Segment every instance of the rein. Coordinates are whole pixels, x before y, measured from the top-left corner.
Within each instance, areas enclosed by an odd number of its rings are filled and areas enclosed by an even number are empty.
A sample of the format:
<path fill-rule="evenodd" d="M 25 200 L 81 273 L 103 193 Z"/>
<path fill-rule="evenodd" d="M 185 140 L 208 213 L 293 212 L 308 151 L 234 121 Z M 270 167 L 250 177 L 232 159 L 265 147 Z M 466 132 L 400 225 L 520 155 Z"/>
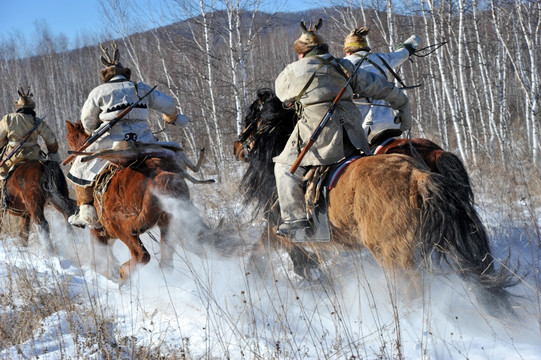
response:
<path fill-rule="evenodd" d="M 427 46 L 423 48 L 416 51 L 413 55 L 413 56 L 420 57 L 425 57 L 432 54 L 433 53 L 437 50 L 444 45 L 448 43 L 448 41 L 445 41 L 443 42 Z M 419 54 L 419 52 L 426 50 L 427 50 L 430 49 L 427 53 L 423 54 Z"/>
<path fill-rule="evenodd" d="M 262 134 L 266 132 L 271 133 L 276 129 L 278 125 L 280 125 L 283 120 L 281 119 L 277 124 L 273 124 L 268 123 L 262 126 L 261 125 L 256 127 L 255 131 L 252 129 L 257 122 L 251 122 L 238 137 L 238 142 L 242 144 L 243 148 L 245 148 L 248 154 L 250 151 L 250 145 Z"/>

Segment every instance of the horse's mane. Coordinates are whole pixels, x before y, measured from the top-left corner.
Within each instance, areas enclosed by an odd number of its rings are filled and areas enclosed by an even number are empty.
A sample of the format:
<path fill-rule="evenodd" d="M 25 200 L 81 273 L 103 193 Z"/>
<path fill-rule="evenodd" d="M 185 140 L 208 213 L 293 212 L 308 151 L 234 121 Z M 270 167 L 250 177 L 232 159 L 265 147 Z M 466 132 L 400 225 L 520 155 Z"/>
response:
<path fill-rule="evenodd" d="M 245 118 L 245 125 L 260 122 L 255 134 L 252 152 L 252 157 L 247 170 L 240 183 L 240 188 L 246 197 L 245 202 L 255 204 L 255 213 L 263 212 L 267 220 L 273 222 L 277 220 L 277 208 L 270 209 L 277 200 L 276 185 L 274 174 L 274 165 L 272 158 L 280 153 L 284 147 L 296 123 L 296 118 L 294 110 L 284 108 L 282 103 L 271 89 L 259 89 L 258 97 L 250 107 L 250 111 Z"/>

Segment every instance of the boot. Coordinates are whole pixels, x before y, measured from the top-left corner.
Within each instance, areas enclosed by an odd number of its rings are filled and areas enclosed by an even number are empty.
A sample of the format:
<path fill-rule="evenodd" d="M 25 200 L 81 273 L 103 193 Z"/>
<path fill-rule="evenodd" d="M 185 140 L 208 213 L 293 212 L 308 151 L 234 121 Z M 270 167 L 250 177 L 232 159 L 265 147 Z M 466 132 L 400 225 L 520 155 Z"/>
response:
<path fill-rule="evenodd" d="M 74 215 L 71 215 L 68 219 L 68 223 L 74 226 L 83 227 L 88 226 L 97 229 L 101 228 L 101 224 L 99 223 L 99 219 L 96 210 L 94 206 L 89 204 L 84 204 L 79 207 L 79 211 Z"/>
<path fill-rule="evenodd" d="M 310 239 L 313 235 L 314 232 L 313 227 L 310 221 L 306 219 L 302 219 L 298 220 L 294 220 L 286 221 L 280 224 L 277 228 L 276 233 L 277 235 L 287 237 L 297 242 L 310 241 Z"/>

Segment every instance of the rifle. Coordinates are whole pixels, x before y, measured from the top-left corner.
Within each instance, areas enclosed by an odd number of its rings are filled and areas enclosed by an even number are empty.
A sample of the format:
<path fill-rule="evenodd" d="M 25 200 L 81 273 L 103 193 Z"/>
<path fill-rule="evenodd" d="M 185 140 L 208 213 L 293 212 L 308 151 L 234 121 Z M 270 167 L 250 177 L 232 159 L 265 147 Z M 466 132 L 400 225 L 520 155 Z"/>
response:
<path fill-rule="evenodd" d="M 320 122 L 317 127 L 312 134 L 308 142 L 303 149 L 290 169 L 289 172 L 293 175 L 299 167 L 302 160 L 308 151 L 312 146 L 319 136 L 322 130 L 325 126 L 328 121 L 332 116 L 338 103 L 339 103 L 344 93 L 351 82 L 352 79 L 357 72 L 363 62 L 361 60 L 356 66 L 345 85 L 340 91 L 332 103 Z"/>
<path fill-rule="evenodd" d="M 17 145 L 4 159 L 0 161 L 0 167 L 4 165 L 19 149 L 26 141 L 30 136 L 37 128 L 42 121 L 47 117 L 45 115 L 44 117 L 40 119 L 20 141 Z"/>
<path fill-rule="evenodd" d="M 71 155 L 62 162 L 63 165 L 66 165 L 73 161 L 78 154 L 83 151 L 96 141 L 108 131 L 137 105 L 157 87 L 156 85 L 137 101 L 129 106 L 125 109 L 112 120 L 102 127 L 98 129 L 98 131 L 87 139 L 81 147 L 76 151 L 67 151 Z"/>

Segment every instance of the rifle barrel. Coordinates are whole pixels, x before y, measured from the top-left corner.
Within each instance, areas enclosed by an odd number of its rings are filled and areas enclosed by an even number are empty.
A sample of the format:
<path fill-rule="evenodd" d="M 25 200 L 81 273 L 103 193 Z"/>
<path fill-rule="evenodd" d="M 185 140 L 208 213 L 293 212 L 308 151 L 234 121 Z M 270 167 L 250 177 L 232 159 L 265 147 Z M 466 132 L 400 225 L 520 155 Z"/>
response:
<path fill-rule="evenodd" d="M 139 100 L 129 106 L 120 113 L 112 120 L 99 129 L 95 134 L 90 136 L 81 147 L 76 151 L 83 151 L 96 141 L 108 131 L 138 104 L 153 91 L 156 89 L 157 85 L 153 86 L 146 94 L 139 98 Z M 66 165 L 73 161 L 77 155 L 72 154 L 61 163 L 64 165 Z"/>

